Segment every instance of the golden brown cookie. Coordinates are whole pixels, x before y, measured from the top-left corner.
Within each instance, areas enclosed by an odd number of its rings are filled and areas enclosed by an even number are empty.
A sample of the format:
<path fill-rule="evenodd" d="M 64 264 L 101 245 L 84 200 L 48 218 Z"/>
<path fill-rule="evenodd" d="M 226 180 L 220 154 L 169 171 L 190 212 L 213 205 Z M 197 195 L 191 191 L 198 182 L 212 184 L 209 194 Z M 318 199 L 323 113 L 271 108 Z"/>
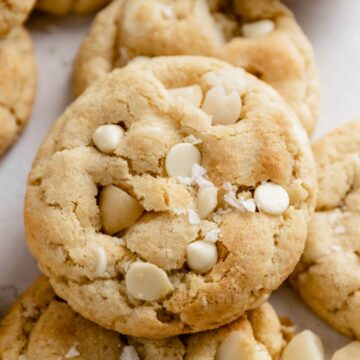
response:
<path fill-rule="evenodd" d="M 292 280 L 294 285 L 304 300 L 319 316 L 345 335 L 352 336 L 360 339 L 360 269 L 359 265 L 360 247 L 360 121 L 358 120 L 347 124 L 323 137 L 313 147 L 318 169 L 319 197 L 317 201 L 316 212 L 310 227 L 306 248 L 300 264 Z"/>
<path fill-rule="evenodd" d="M 30 13 L 35 3 L 35 0 L 0 0 L 0 37 L 7 35 L 13 28 L 22 24 L 26 19 Z"/>
<path fill-rule="evenodd" d="M 300 121 L 308 133 L 312 132 L 316 123 L 319 104 L 319 90 L 318 77 L 311 46 L 290 11 L 279 0 L 186 0 L 182 1 L 170 0 L 117 0 L 112 3 L 97 16 L 87 37 L 82 44 L 76 61 L 73 78 L 75 95 L 79 94 L 89 85 L 116 67 L 122 67 L 135 57 L 142 56 L 152 57 L 162 55 L 203 55 L 216 57 L 241 67 L 273 86 L 287 101 L 299 117 Z"/>
<path fill-rule="evenodd" d="M 199 360 L 231 360 L 236 358 L 240 355 L 245 359 L 264 360 L 279 359 L 280 354 L 286 342 L 282 333 L 282 326 L 276 313 L 269 303 L 265 303 L 259 308 L 250 312 L 245 316 L 228 325 L 216 330 L 184 337 L 176 337 L 159 340 L 153 340 L 141 338 L 126 337 L 118 333 L 107 330 L 83 318 L 72 310 L 66 303 L 56 296 L 50 285 L 45 277 L 40 277 L 21 297 L 13 306 L 3 321 L 0 328 L 0 356 L 2 360 L 53 360 L 74 358 L 85 360 Z"/>
<path fill-rule="evenodd" d="M 57 15 L 64 15 L 70 13 L 77 13 L 79 14 L 96 11 L 98 10 L 110 2 L 110 0 L 38 0 L 36 6 L 37 9 L 46 12 Z"/>
<path fill-rule="evenodd" d="M 34 53 L 32 43 L 29 35 L 25 29 L 21 27 L 16 27 L 4 38 L 0 39 L 0 137 L 0 156 L 15 141 L 30 117 L 36 89 L 36 67 Z"/>
<path fill-rule="evenodd" d="M 296 117 L 283 100 L 272 88 L 241 69 L 215 59 L 200 57 L 165 57 L 118 69 L 93 86 L 74 102 L 58 120 L 39 151 L 29 178 L 25 209 L 26 234 L 30 248 L 58 294 L 84 316 L 104 326 L 129 335 L 159 338 L 214 328 L 234 320 L 264 300 L 292 271 L 302 253 L 307 233 L 307 225 L 314 208 L 316 183 L 312 154 L 306 133 L 298 123 Z"/>

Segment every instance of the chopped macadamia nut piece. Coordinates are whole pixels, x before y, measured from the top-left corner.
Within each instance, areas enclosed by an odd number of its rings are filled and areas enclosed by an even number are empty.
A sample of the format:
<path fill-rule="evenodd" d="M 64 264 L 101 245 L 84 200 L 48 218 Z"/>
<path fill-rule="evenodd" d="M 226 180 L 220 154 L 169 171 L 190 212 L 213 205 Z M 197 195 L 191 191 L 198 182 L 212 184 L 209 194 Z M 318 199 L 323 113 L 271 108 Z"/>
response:
<path fill-rule="evenodd" d="M 204 242 L 205 241 L 213 243 L 216 243 L 218 241 L 221 231 L 218 227 L 217 229 L 209 230 L 211 231 L 207 232 L 204 238 Z"/>
<path fill-rule="evenodd" d="M 74 358 L 80 356 L 80 353 L 77 348 L 77 343 L 76 343 L 69 349 L 70 350 L 66 353 L 65 358 L 68 359 Z"/>
<path fill-rule="evenodd" d="M 273 21 L 264 19 L 266 20 L 260 20 L 255 22 L 244 24 L 242 27 L 242 32 L 244 36 L 244 37 L 251 38 L 260 37 L 268 34 L 274 31 L 275 25 Z"/>
<path fill-rule="evenodd" d="M 171 291 L 174 289 L 165 271 L 153 264 L 142 262 L 135 262 L 130 267 L 126 274 L 125 282 L 128 293 L 136 299 L 147 301 L 155 301 L 161 299 Z"/>
<path fill-rule="evenodd" d="M 192 168 L 194 164 L 200 164 L 201 160 L 201 155 L 198 149 L 193 145 L 189 143 L 180 143 L 175 145 L 171 148 L 167 154 L 165 162 L 165 166 L 167 173 L 170 177 L 191 177 Z"/>
<path fill-rule="evenodd" d="M 332 360 L 359 360 L 360 358 L 360 343 L 359 341 L 355 341 L 340 349 L 335 352 L 332 358 Z"/>
<path fill-rule="evenodd" d="M 134 198 L 121 189 L 113 185 L 110 185 L 103 188 L 100 193 L 99 200 L 99 205 L 103 227 L 106 233 L 111 235 L 118 232 L 134 223 L 141 215 L 144 210 L 140 203 Z"/>
<path fill-rule="evenodd" d="M 238 92 L 234 90 L 227 94 L 223 86 L 217 85 L 212 88 L 207 92 L 202 106 L 202 110 L 208 115 L 212 116 L 212 121 L 213 125 L 230 125 L 236 123 L 240 116 L 241 112 L 242 104 L 240 96 Z"/>
<path fill-rule="evenodd" d="M 268 214 L 273 215 L 280 215 L 286 211 L 289 206 L 289 197 L 287 192 L 284 188 L 279 185 L 275 184 L 271 182 L 267 182 L 258 186 L 254 193 L 254 198 L 257 208 L 262 211 Z"/>
<path fill-rule="evenodd" d="M 246 87 L 246 83 L 244 80 L 242 75 L 237 68 L 228 66 L 230 67 L 223 67 L 213 71 L 204 74 L 203 78 L 207 83 L 213 87 L 218 86 L 222 86 L 225 90 L 227 94 L 235 90 L 241 95 L 245 92 Z"/>
<path fill-rule="evenodd" d="M 139 356 L 136 351 L 134 347 L 132 346 L 125 346 L 122 351 L 120 358 L 120 360 L 140 360 Z"/>
<path fill-rule="evenodd" d="M 242 359 L 261 360 L 271 360 L 271 357 L 266 350 L 264 346 L 256 342 L 254 338 L 252 342 L 240 331 L 231 331 L 227 336 L 222 342 L 218 348 L 216 354 L 215 360 L 238 360 Z"/>
<path fill-rule="evenodd" d="M 99 276 L 103 275 L 106 270 L 107 266 L 107 259 L 106 254 L 104 248 L 100 246 L 96 246 L 95 249 L 97 259 L 96 268 L 96 272 Z"/>
<path fill-rule="evenodd" d="M 202 140 L 197 138 L 196 137 L 192 135 L 189 135 L 183 139 L 184 142 L 189 143 L 195 145 L 202 143 Z"/>
<path fill-rule="evenodd" d="M 209 271 L 217 262 L 218 256 L 216 245 L 213 243 L 201 240 L 189 244 L 187 247 L 187 263 L 190 268 L 195 271 L 201 273 L 205 273 Z"/>
<path fill-rule="evenodd" d="M 189 86 L 183 87 L 170 89 L 168 90 L 171 96 L 175 99 L 176 99 L 180 98 L 191 103 L 196 107 L 200 107 L 201 103 L 202 103 L 203 95 L 201 87 L 198 85 L 191 85 L 193 86 Z"/>
<path fill-rule="evenodd" d="M 151 59 L 151 57 L 147 56 L 137 56 L 133 58 L 128 62 L 127 66 L 128 65 L 133 65 L 143 63 Z"/>
<path fill-rule="evenodd" d="M 120 143 L 123 137 L 124 133 L 123 129 L 120 126 L 111 124 L 101 126 L 96 129 L 93 135 L 93 141 L 96 147 L 102 152 L 108 154 L 112 154 L 116 150 Z"/>
<path fill-rule="evenodd" d="M 213 186 L 208 186 L 210 187 L 200 187 L 197 194 L 197 210 L 200 217 L 202 219 L 206 218 L 209 214 L 213 212 L 217 205 L 217 188 Z"/>
<path fill-rule="evenodd" d="M 189 221 L 191 224 L 196 225 L 201 223 L 201 220 L 197 212 L 191 209 L 188 210 L 188 215 Z"/>
<path fill-rule="evenodd" d="M 294 336 L 284 350 L 282 360 L 303 360 L 307 359 L 316 360 L 324 360 L 324 352 L 322 343 L 319 337 L 309 330 L 306 330 Z"/>

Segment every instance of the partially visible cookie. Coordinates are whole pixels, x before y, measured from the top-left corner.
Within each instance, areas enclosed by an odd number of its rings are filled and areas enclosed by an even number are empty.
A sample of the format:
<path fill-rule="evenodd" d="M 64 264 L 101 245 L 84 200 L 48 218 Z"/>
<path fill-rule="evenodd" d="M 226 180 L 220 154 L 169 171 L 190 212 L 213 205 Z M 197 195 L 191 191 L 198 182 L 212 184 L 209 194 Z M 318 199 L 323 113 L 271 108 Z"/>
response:
<path fill-rule="evenodd" d="M 2 37 L 9 33 L 13 28 L 17 26 L 22 24 L 26 19 L 31 11 L 34 5 L 36 0 L 0 0 L 0 37 Z"/>
<path fill-rule="evenodd" d="M 307 304 L 322 318 L 343 334 L 360 339 L 360 120 L 347 124 L 325 136 L 315 144 L 313 148 L 317 163 L 319 191 L 315 215 L 312 222 L 304 254 L 297 270 L 292 279 L 293 284 Z"/>
<path fill-rule="evenodd" d="M 270 86 L 240 69 L 211 57 L 157 57 L 144 63 L 115 70 L 89 89 L 70 106 L 58 120 L 40 149 L 29 177 L 25 208 L 26 235 L 31 250 L 56 292 L 85 317 L 107 327 L 129 335 L 158 338 L 212 329 L 234 320 L 256 306 L 284 281 L 293 270 L 303 251 L 308 225 L 315 204 L 316 184 L 315 170 L 308 137 L 283 99 Z"/>
<path fill-rule="evenodd" d="M 30 117 L 36 90 L 36 66 L 33 47 L 29 34 L 23 27 L 16 27 L 4 38 L 0 39 L 0 137 L 0 156 L 15 141 Z"/>
<path fill-rule="evenodd" d="M 50 285 L 45 277 L 40 277 L 21 297 L 13 306 L 3 321 L 0 328 L 0 359 L 5 360 L 52 360 L 76 358 L 84 360 L 183 360 L 227 360 L 238 359 L 240 354 L 245 359 L 278 360 L 286 341 L 282 333 L 282 326 L 276 313 L 270 304 L 266 303 L 256 310 L 251 311 L 245 316 L 228 325 L 216 330 L 184 337 L 176 337 L 160 340 L 152 340 L 141 338 L 126 337 L 118 333 L 107 330 L 83 318 L 72 310 L 66 303 L 56 296 Z"/>
<path fill-rule="evenodd" d="M 36 4 L 36 8 L 42 11 L 57 15 L 64 15 L 70 13 L 76 13 L 80 14 L 95 11 L 101 8 L 110 2 L 110 0 L 38 0 Z"/>
<path fill-rule="evenodd" d="M 319 104 L 319 83 L 312 48 L 296 21 L 292 13 L 278 0 L 170 0 L 117 0 L 112 3 L 97 16 L 86 39 L 81 46 L 74 69 L 74 90 L 76 95 L 80 94 L 87 86 L 103 76 L 114 68 L 123 66 L 136 57 L 141 56 L 152 57 L 162 55 L 202 55 L 216 57 L 243 68 L 274 87 L 286 100 L 296 113 L 307 132 L 311 133 L 316 124 Z"/>

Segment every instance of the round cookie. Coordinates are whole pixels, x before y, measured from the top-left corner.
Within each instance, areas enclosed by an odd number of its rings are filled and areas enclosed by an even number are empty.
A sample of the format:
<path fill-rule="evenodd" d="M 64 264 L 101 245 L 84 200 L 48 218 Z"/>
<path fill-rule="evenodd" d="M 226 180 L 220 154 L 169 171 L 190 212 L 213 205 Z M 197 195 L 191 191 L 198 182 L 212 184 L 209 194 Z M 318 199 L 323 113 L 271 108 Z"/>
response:
<path fill-rule="evenodd" d="M 299 117 L 300 121 L 308 133 L 312 132 L 316 123 L 319 104 L 319 82 L 311 46 L 291 13 L 279 0 L 197 0 L 171 1 L 159 0 L 117 0 L 112 3 L 97 16 L 87 37 L 81 47 L 75 65 L 73 77 L 74 91 L 76 95 L 80 94 L 87 86 L 103 76 L 114 68 L 126 65 L 129 61 L 138 56 L 185 55 L 202 55 L 216 57 L 243 68 L 273 86 L 287 101 Z"/>
<path fill-rule="evenodd" d="M 292 272 L 302 253 L 307 233 L 307 225 L 314 209 L 316 184 L 315 167 L 307 135 L 288 106 L 272 88 L 241 69 L 215 59 L 199 57 L 164 57 L 116 70 L 90 88 L 68 108 L 58 121 L 40 149 L 29 178 L 25 207 L 26 234 L 30 248 L 57 293 L 85 317 L 101 325 L 129 335 L 158 338 L 215 328 L 234 320 L 266 298 Z"/>
<path fill-rule="evenodd" d="M 360 339 L 360 269 L 359 265 L 360 247 L 360 212 L 360 121 L 354 121 L 328 134 L 318 141 L 313 147 L 317 164 L 319 192 L 315 214 L 311 224 L 305 251 L 300 264 L 292 279 L 294 285 L 305 302 L 322 318 L 343 334 Z"/>
<path fill-rule="evenodd" d="M 210 360 L 228 360 L 235 359 L 234 354 L 239 355 L 239 351 L 244 359 L 278 359 L 286 341 L 282 331 L 282 326 L 278 317 L 271 305 L 266 303 L 256 310 L 250 311 L 247 315 L 224 327 L 216 330 L 189 336 L 176 337 L 160 340 L 152 340 L 141 338 L 126 337 L 118 333 L 107 330 L 83 318 L 72 310 L 66 303 L 56 296 L 50 285 L 45 277 L 40 277 L 21 297 L 13 306 L 3 321 L 0 328 L 0 357 L 5 360 L 56 360 L 66 358 L 80 358 L 84 360 L 102 359 L 107 360 L 193 360 L 197 359 Z"/>
<path fill-rule="evenodd" d="M 22 24 L 26 19 L 30 13 L 35 3 L 35 0 L 0 0 L 0 38 L 6 35 L 15 27 Z"/>
<path fill-rule="evenodd" d="M 46 12 L 56 15 L 64 15 L 70 13 L 77 13 L 79 14 L 96 11 L 104 6 L 110 2 L 110 0 L 38 0 L 36 6 L 37 9 Z"/>
<path fill-rule="evenodd" d="M 0 39 L 0 137 L 0 156 L 16 140 L 19 134 L 27 122 L 30 116 L 36 90 L 36 64 L 31 40 L 27 31 L 21 27 L 16 27 L 4 38 Z"/>

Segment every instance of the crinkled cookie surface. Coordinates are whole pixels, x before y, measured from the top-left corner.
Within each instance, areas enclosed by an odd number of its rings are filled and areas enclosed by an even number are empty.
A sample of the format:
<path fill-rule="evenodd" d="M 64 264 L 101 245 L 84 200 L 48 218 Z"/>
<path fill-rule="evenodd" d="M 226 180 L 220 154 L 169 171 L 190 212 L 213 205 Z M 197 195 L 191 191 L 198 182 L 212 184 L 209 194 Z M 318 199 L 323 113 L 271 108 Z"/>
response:
<path fill-rule="evenodd" d="M 270 359 L 278 360 L 286 341 L 283 335 L 280 320 L 270 304 L 266 303 L 256 310 L 250 311 L 243 317 L 228 325 L 216 330 L 187 336 L 156 340 L 140 338 L 126 337 L 118 333 L 107 330 L 83 318 L 72 310 L 66 303 L 56 296 L 50 285 L 45 277 L 40 277 L 21 297 L 13 306 L 0 327 L 0 355 L 3 360 L 54 360 L 72 358 L 79 358 L 85 360 L 135 360 L 197 360 L 232 359 L 231 355 L 241 354 L 244 358 L 258 360 Z"/>
<path fill-rule="evenodd" d="M 307 137 L 292 111 L 272 88 L 240 69 L 214 59 L 199 57 L 164 57 L 116 70 L 88 90 L 72 104 L 58 120 L 40 149 L 29 177 L 25 208 L 26 235 L 31 250 L 57 293 L 85 317 L 103 326 L 134 336 L 162 338 L 179 334 L 211 329 L 232 321 L 258 305 L 290 274 L 301 256 L 307 234 L 307 225 L 314 209 L 316 188 L 315 167 Z"/>
<path fill-rule="evenodd" d="M 16 140 L 19 134 L 29 119 L 31 112 L 36 89 L 36 67 L 34 53 L 31 40 L 29 35 L 25 29 L 21 27 L 16 27 L 4 38 L 0 39 L 0 137 L 0 155 Z"/>
<path fill-rule="evenodd" d="M 36 8 L 42 11 L 57 15 L 64 15 L 70 13 L 76 13 L 80 14 L 95 11 L 101 8 L 110 2 L 110 0 L 38 0 L 36 4 Z"/>
<path fill-rule="evenodd" d="M 35 0 L 0 0 L 0 37 L 2 37 L 9 33 L 13 28 L 17 26 L 22 24 L 30 13 L 35 3 Z"/>
<path fill-rule="evenodd" d="M 114 68 L 123 66 L 135 57 L 142 56 L 151 57 L 165 55 L 202 55 L 216 57 L 241 67 L 273 86 L 287 101 L 296 113 L 307 132 L 311 133 L 316 123 L 319 104 L 319 89 L 318 76 L 311 46 L 290 11 L 279 0 L 186 0 L 182 1 L 170 0 L 117 0 L 112 3 L 97 16 L 86 39 L 82 45 L 76 61 L 74 72 L 74 91 L 78 96 L 87 86 L 103 76 Z"/>
<path fill-rule="evenodd" d="M 318 170 L 319 194 L 315 214 L 311 224 L 305 252 L 292 280 L 294 285 L 307 304 L 322 318 L 343 334 L 360 339 L 360 269 L 359 265 L 360 245 L 360 120 L 349 123 L 323 137 L 313 147 Z"/>

